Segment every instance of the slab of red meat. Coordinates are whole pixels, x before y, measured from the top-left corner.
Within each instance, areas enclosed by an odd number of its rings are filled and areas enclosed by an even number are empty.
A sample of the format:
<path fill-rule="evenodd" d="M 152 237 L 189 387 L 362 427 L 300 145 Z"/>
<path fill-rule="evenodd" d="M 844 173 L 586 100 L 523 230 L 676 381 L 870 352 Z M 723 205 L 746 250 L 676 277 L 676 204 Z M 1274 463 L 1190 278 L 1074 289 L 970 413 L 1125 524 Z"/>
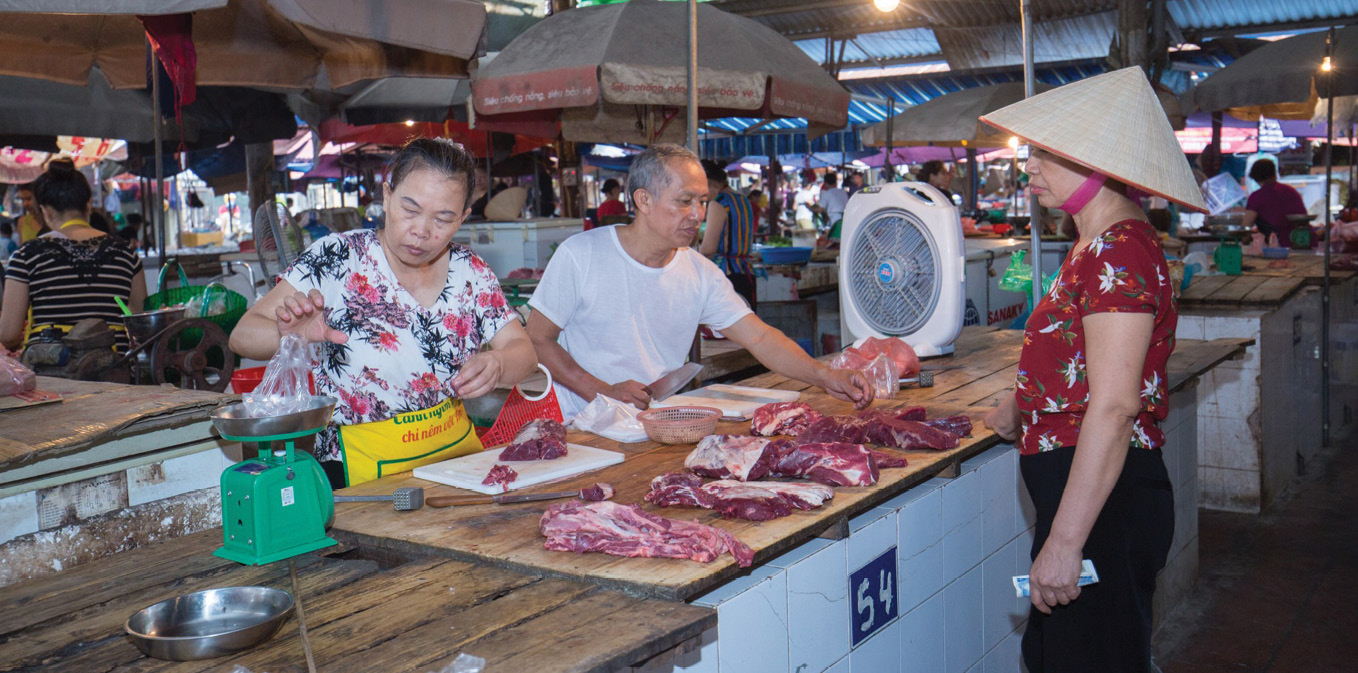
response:
<path fill-rule="evenodd" d="M 909 406 L 889 410 L 889 413 L 898 420 L 906 420 L 924 422 L 928 416 L 925 408 L 921 406 Z"/>
<path fill-rule="evenodd" d="M 867 486 L 875 483 L 879 475 L 878 465 L 871 451 L 863 445 L 838 442 L 827 443 L 793 444 L 789 442 L 779 445 L 779 456 L 774 468 L 774 476 L 804 478 L 831 486 Z"/>
<path fill-rule="evenodd" d="M 615 492 L 612 486 L 607 483 L 600 482 L 585 488 L 580 491 L 580 498 L 587 501 L 599 501 L 608 500 L 612 498 Z"/>
<path fill-rule="evenodd" d="M 744 481 L 755 480 L 767 475 L 777 454 L 768 450 L 770 439 L 739 435 L 709 435 L 701 440 L 696 447 L 685 459 L 685 467 L 696 474 L 716 478 L 728 478 Z"/>
<path fill-rule="evenodd" d="M 794 508 L 806 510 L 819 507 L 827 500 L 833 497 L 833 489 L 817 484 L 778 482 L 742 482 L 731 480 L 720 480 L 704 484 L 701 478 L 689 473 L 673 472 L 653 478 L 650 491 L 645 497 L 647 501 L 662 506 L 687 506 L 714 509 L 726 518 L 762 521 L 787 516 Z"/>
<path fill-rule="evenodd" d="M 902 456 L 898 456 L 879 450 L 871 450 L 876 465 L 880 468 L 896 468 L 908 466 L 908 460 Z"/>
<path fill-rule="evenodd" d="M 751 434 L 757 436 L 798 435 L 810 424 L 820 419 L 822 415 L 805 403 L 794 402 L 764 404 L 753 412 L 751 424 Z"/>
<path fill-rule="evenodd" d="M 842 415 L 824 417 L 813 423 L 797 436 L 798 443 L 809 444 L 839 443 L 860 444 L 867 442 L 866 433 L 867 421 L 851 416 Z"/>
<path fill-rule="evenodd" d="M 545 460 L 558 458 L 567 454 L 566 429 L 559 421 L 547 419 L 535 419 L 525 424 L 515 436 L 512 442 L 499 454 L 498 459 L 502 461 L 514 461 Z"/>
<path fill-rule="evenodd" d="M 966 416 L 952 416 L 949 417 L 925 421 L 925 424 L 938 429 L 944 430 L 960 437 L 970 437 L 972 432 L 973 426 L 971 419 Z"/>
<path fill-rule="evenodd" d="M 598 552 L 627 557 L 657 557 L 687 559 L 702 562 L 713 561 L 725 552 L 731 552 L 740 567 L 748 567 L 753 561 L 753 550 L 725 530 L 697 523 L 669 519 L 647 513 L 635 505 L 623 505 L 610 501 L 588 503 L 578 500 L 569 500 L 550 505 L 539 521 L 539 532 L 547 538 L 543 546 L 550 551 Z"/>
<path fill-rule="evenodd" d="M 510 483 L 517 479 L 518 473 L 507 465 L 496 464 L 491 469 L 481 483 L 485 485 L 500 484 L 502 490 L 507 491 Z"/>
<path fill-rule="evenodd" d="M 905 450 L 928 449 L 946 450 L 957 447 L 959 443 L 959 437 L 949 432 L 915 421 L 899 420 L 877 411 L 867 425 L 867 440 L 885 447 Z"/>

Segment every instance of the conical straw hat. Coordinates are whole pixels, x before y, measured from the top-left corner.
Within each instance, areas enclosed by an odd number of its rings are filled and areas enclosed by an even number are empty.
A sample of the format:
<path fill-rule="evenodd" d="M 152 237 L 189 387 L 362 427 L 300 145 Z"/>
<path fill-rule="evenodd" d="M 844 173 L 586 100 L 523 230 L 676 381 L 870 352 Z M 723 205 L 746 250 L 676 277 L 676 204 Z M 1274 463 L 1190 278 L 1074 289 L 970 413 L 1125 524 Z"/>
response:
<path fill-rule="evenodd" d="M 1130 67 L 1062 86 L 981 116 L 981 120 L 1041 148 L 1102 173 L 1129 185 L 1199 211 L 1208 210 L 1190 167 L 1159 101 L 1140 67 Z"/>

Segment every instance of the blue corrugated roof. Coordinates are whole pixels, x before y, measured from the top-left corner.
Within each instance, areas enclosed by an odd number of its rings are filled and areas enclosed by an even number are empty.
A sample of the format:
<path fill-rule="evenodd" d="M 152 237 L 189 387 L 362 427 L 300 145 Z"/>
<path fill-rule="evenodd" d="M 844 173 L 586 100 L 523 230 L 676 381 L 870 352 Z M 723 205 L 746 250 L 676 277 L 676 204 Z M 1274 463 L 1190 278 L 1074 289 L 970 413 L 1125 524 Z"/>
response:
<path fill-rule="evenodd" d="M 940 47 L 932 29 L 925 28 L 913 28 L 860 35 L 844 47 L 843 61 L 847 64 L 871 64 L 874 60 L 881 61 L 915 58 L 940 54 Z M 795 43 L 807 54 L 818 62 L 824 62 L 825 46 L 825 39 L 814 39 L 810 40 L 800 40 Z M 834 48 L 838 51 L 839 45 L 837 41 Z"/>

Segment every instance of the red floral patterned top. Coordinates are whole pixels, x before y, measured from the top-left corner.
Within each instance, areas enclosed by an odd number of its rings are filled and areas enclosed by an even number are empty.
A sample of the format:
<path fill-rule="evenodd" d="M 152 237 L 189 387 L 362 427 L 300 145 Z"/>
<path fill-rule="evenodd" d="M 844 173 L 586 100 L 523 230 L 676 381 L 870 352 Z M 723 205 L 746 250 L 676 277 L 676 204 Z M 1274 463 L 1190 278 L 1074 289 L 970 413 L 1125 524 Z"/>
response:
<path fill-rule="evenodd" d="M 1155 315 L 1151 343 L 1143 368 L 1142 410 L 1135 422 L 1132 445 L 1139 448 L 1159 448 L 1165 439 L 1157 424 L 1167 416 L 1166 363 L 1174 348 L 1178 313 L 1167 264 L 1156 233 L 1148 223 L 1136 219 L 1117 222 L 1083 249 L 1067 258 L 1047 295 L 1041 300 L 1027 322 L 1016 384 L 1016 395 L 1023 425 L 1019 443 L 1023 456 L 1076 444 L 1089 397 L 1084 355 L 1086 351 L 1082 318 L 1090 313 L 1111 312 L 1149 313 Z"/>

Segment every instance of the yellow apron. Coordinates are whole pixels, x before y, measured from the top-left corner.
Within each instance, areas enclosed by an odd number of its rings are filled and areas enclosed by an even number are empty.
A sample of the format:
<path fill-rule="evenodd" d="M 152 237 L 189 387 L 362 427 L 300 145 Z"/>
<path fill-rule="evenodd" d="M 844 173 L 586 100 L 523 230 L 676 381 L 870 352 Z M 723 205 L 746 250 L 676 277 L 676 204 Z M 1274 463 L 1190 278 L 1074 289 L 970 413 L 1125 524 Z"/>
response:
<path fill-rule="evenodd" d="M 480 451 L 483 447 L 460 399 L 449 399 L 429 409 L 400 414 L 385 421 L 339 426 L 339 440 L 347 484 L 351 486 L 425 465 Z"/>

